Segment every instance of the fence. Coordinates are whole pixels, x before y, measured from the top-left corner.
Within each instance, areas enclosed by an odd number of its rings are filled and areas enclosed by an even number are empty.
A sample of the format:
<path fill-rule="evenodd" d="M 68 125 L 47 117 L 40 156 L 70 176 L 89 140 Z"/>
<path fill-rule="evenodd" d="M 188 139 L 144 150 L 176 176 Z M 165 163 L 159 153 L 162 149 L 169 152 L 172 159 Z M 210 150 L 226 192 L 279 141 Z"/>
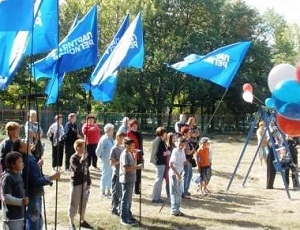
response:
<path fill-rule="evenodd" d="M 201 131 L 203 132 L 206 127 L 206 133 L 229 134 L 227 133 L 236 134 L 247 133 L 253 121 L 252 115 L 248 114 L 243 116 L 221 115 L 215 115 L 210 124 L 208 125 L 209 120 L 211 115 L 208 114 L 196 115 L 197 124 Z M 161 125 L 166 127 L 170 131 L 174 131 L 174 125 L 180 115 L 159 114 L 151 113 L 131 113 L 126 115 L 130 118 L 136 118 L 138 121 L 140 130 L 145 133 L 154 133 L 156 128 Z M 22 110 L 15 110 L 3 109 L 0 114 L 0 131 L 3 132 L 5 124 L 9 121 L 15 121 L 22 125 L 27 121 L 26 111 Z M 121 124 L 122 119 L 125 115 L 125 113 L 102 112 L 94 115 L 97 117 L 97 124 L 99 124 L 101 128 L 107 123 L 113 123 L 117 129 Z M 44 131 L 54 122 L 55 111 L 50 109 L 49 109 L 39 111 L 39 118 L 41 126 Z M 86 114 L 79 114 L 77 116 L 77 120 L 80 128 L 85 121 Z M 69 111 L 60 111 L 63 115 L 64 123 L 66 122 Z"/>

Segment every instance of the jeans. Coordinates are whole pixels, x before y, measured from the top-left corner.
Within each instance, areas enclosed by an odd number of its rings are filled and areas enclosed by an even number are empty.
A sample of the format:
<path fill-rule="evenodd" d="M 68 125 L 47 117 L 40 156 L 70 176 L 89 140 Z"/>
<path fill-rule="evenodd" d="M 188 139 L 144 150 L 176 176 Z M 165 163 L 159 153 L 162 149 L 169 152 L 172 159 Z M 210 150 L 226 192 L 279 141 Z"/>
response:
<path fill-rule="evenodd" d="M 100 182 L 100 188 L 103 190 L 107 189 L 111 189 L 112 183 L 112 167 L 110 165 L 109 158 L 106 159 L 102 158 L 101 157 L 102 167 L 102 174 Z"/>
<path fill-rule="evenodd" d="M 3 224 L 3 230 L 23 230 L 24 226 L 24 220 L 16 220 L 18 221 L 12 220 L 14 221 L 4 221 Z"/>
<path fill-rule="evenodd" d="M 122 221 L 128 223 L 129 223 L 131 218 L 132 218 L 131 208 L 132 202 L 132 197 L 133 193 L 134 183 L 121 183 L 122 192 L 121 205 L 120 216 Z"/>
<path fill-rule="evenodd" d="M 186 196 L 187 194 L 189 189 L 192 176 L 192 166 L 190 162 L 189 162 L 184 166 L 183 183 L 184 183 L 183 186 L 183 194 L 181 195 Z"/>
<path fill-rule="evenodd" d="M 120 203 L 122 191 L 121 184 L 119 182 L 119 176 L 115 175 L 113 175 L 112 180 L 112 210 L 110 211 L 117 213 L 120 211 Z"/>
<path fill-rule="evenodd" d="M 177 214 L 181 211 L 179 209 L 180 207 L 182 190 L 182 181 L 178 181 L 175 175 L 169 175 L 170 196 L 171 200 L 171 214 Z"/>
<path fill-rule="evenodd" d="M 155 166 L 156 170 L 156 177 L 153 189 L 152 195 L 152 199 L 153 201 L 157 201 L 161 199 L 161 195 L 162 185 L 164 178 L 165 169 L 165 165 L 157 165 Z"/>
<path fill-rule="evenodd" d="M 42 230 L 43 224 L 42 213 L 42 202 L 41 197 L 33 198 L 35 197 L 29 197 L 29 203 L 27 208 L 26 217 L 26 230 Z"/>

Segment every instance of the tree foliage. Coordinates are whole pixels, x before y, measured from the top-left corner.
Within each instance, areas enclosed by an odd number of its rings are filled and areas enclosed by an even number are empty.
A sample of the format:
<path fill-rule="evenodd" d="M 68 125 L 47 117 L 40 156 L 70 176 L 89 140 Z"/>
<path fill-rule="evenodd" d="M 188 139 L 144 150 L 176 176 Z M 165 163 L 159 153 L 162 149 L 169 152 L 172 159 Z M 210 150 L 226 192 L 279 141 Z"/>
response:
<path fill-rule="evenodd" d="M 210 114 L 219 106 L 218 113 L 225 114 L 241 115 L 252 112 L 257 109 L 255 105 L 250 106 L 242 100 L 242 85 L 250 82 L 253 86 L 255 95 L 262 100 L 269 96 L 267 85 L 267 75 L 275 63 L 289 63 L 294 64 L 299 60 L 300 43 L 299 26 L 290 24 L 270 10 L 265 15 L 261 15 L 242 1 L 204 0 L 138 0 L 114 0 L 108 1 L 80 0 L 67 0 L 60 7 L 60 41 L 66 35 L 76 15 L 81 18 L 94 3 L 98 4 L 99 57 L 104 51 L 116 32 L 126 14 L 129 13 L 132 19 L 138 12 L 142 12 L 145 47 L 145 62 L 142 70 L 128 69 L 121 70 L 118 75 L 117 88 L 114 100 L 109 103 L 100 103 L 92 100 L 93 110 L 102 111 L 151 113 L 176 113 L 180 112 Z M 224 100 L 219 104 L 225 89 L 210 82 L 182 74 L 167 68 L 166 63 L 175 63 L 192 53 L 203 55 L 219 47 L 244 40 L 252 40 L 252 45 L 241 67 L 225 95 Z M 67 74 L 60 94 L 60 103 L 66 110 L 84 110 L 89 98 L 89 93 L 82 90 L 81 84 L 88 81 L 93 67 Z M 29 58 L 16 75 L 14 82 L 5 92 L 1 92 L 0 97 L 8 104 L 12 104 L 16 97 L 15 91 L 25 94 L 29 92 L 28 85 L 31 84 L 36 91 L 43 91 L 47 82 L 31 82 L 28 67 L 33 59 Z M 34 60 L 38 60 L 42 55 L 38 55 Z"/>

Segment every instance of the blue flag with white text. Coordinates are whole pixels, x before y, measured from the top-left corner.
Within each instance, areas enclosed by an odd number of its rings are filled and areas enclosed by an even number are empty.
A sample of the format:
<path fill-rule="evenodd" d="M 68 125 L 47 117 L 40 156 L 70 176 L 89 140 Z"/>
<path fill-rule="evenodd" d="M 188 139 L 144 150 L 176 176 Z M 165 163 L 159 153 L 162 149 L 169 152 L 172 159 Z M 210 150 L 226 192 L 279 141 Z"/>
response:
<path fill-rule="evenodd" d="M 107 102 L 112 100 L 113 98 L 116 86 L 116 81 L 117 71 L 111 74 L 111 76 L 107 78 L 107 80 L 95 86 L 93 86 L 89 84 L 84 84 L 83 86 L 86 91 L 87 91 L 91 90 L 93 98 L 98 101 Z M 90 78 L 90 82 L 92 82 L 95 77 L 95 76 L 104 63 L 115 48 L 126 31 L 129 25 L 129 15 L 126 15 L 126 16 L 121 25 L 119 29 L 115 35 L 113 39 L 100 59 L 95 68 Z"/>
<path fill-rule="evenodd" d="M 95 76 L 91 83 L 91 84 L 95 86 L 103 82 L 116 71 L 122 67 L 129 67 L 142 68 L 144 59 L 144 53 L 143 32 L 141 14 L 139 13 L 135 18 L 126 31 L 117 45 L 113 51 L 109 56 L 97 73 L 94 73 Z"/>
<path fill-rule="evenodd" d="M 200 78 L 204 78 L 205 79 L 213 82 L 225 88 L 229 87 L 245 56 L 252 42 L 246 41 L 248 42 L 241 42 L 222 47 L 204 56 L 194 55 L 190 55 L 184 59 L 186 60 L 167 66 L 181 72 L 187 74 Z"/>
<path fill-rule="evenodd" d="M 47 76 L 52 76 L 53 73 L 63 74 L 63 73 L 77 70 L 96 64 L 97 60 L 97 35 L 97 8 L 95 4 L 90 10 L 76 25 L 65 38 L 61 41 L 59 45 L 59 49 L 52 50 L 46 57 L 34 63 L 32 70 L 32 74 L 36 72 L 35 79 Z M 55 63 L 59 60 L 58 65 Z M 38 72 L 41 75 L 37 75 Z"/>
<path fill-rule="evenodd" d="M 31 33 L 28 43 L 26 51 L 26 55 L 44 53 L 49 51 L 57 47 L 58 41 L 58 1 L 48 0 L 36 0 L 34 6 L 34 12 L 35 18 L 33 30 L 33 36 Z"/>
<path fill-rule="evenodd" d="M 0 31 L 29 31 L 31 30 L 33 26 L 34 10 L 34 0 L 1 0 L 0 3 Z"/>

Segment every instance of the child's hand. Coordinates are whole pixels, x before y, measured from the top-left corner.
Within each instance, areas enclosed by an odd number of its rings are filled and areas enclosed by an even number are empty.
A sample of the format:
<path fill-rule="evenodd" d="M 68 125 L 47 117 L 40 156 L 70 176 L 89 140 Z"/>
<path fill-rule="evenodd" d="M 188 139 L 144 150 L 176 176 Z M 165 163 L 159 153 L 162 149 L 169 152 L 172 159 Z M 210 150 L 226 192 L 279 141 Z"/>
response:
<path fill-rule="evenodd" d="M 137 165 L 138 168 L 136 169 L 142 169 L 143 168 L 143 164 L 141 164 Z"/>
<path fill-rule="evenodd" d="M 24 206 L 28 205 L 29 201 L 29 198 L 28 197 L 24 197 L 22 200 L 22 205 Z"/>
<path fill-rule="evenodd" d="M 177 174 L 176 177 L 177 180 L 180 181 L 181 181 L 182 177 L 181 178 L 181 174 Z"/>
<path fill-rule="evenodd" d="M 56 171 L 56 172 L 52 174 L 49 178 L 51 181 L 54 180 L 59 180 L 60 178 L 60 174 L 62 174 L 58 171 Z"/>

